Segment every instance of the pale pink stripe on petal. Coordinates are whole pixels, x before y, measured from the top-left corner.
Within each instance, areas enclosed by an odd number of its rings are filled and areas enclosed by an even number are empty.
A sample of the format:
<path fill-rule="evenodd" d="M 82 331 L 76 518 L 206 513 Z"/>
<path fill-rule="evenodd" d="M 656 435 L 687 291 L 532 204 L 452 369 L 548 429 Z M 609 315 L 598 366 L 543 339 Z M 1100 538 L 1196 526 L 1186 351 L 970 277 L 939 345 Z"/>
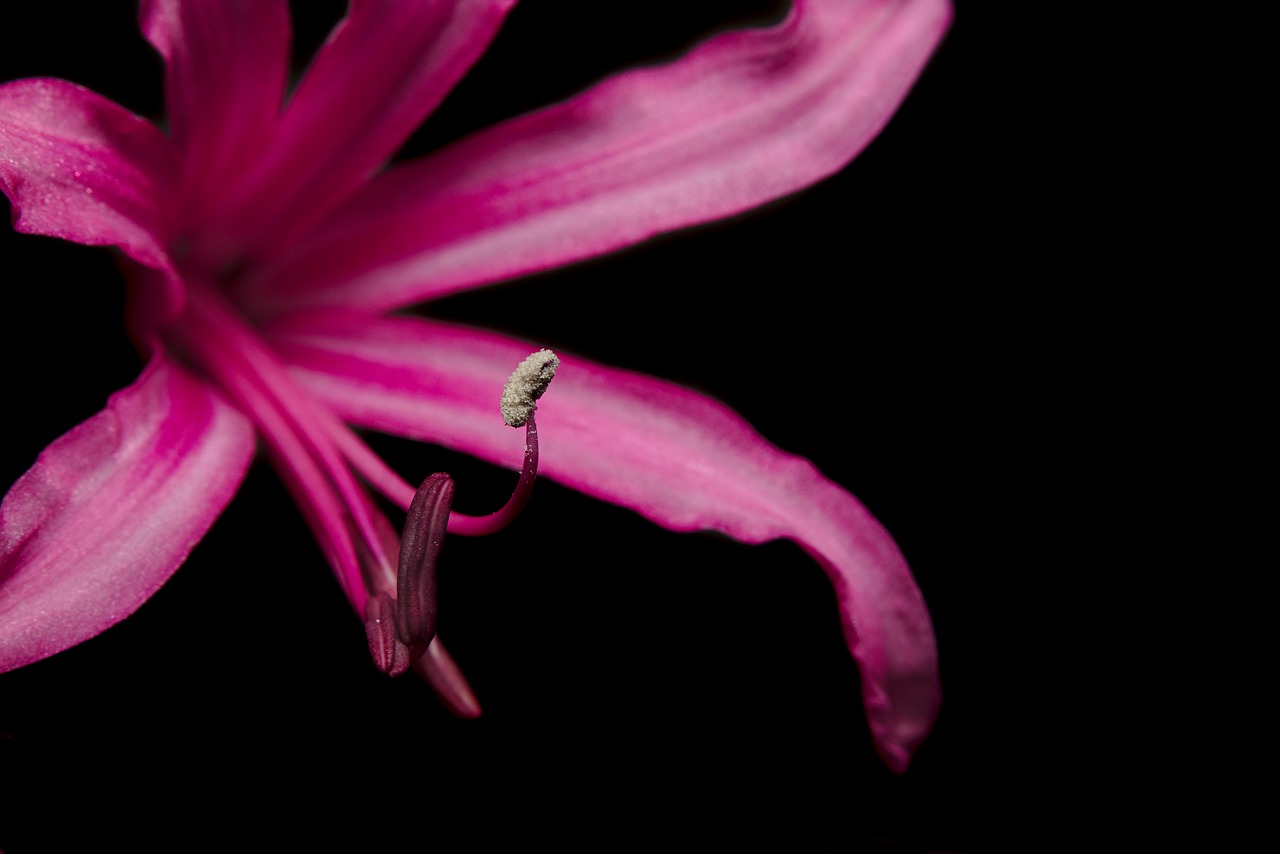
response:
<path fill-rule="evenodd" d="M 200 222 L 201 210 L 211 198 L 230 192 L 269 143 L 283 100 L 290 56 L 290 25 L 288 5 L 284 0 L 142 0 L 139 16 L 141 30 L 165 60 L 168 117 L 172 136 L 184 159 L 185 196 L 192 225 Z"/>
<path fill-rule="evenodd" d="M 20 80 L 0 85 L 0 186 L 13 204 L 15 229 L 23 232 L 58 237 L 87 245 L 116 245 L 136 261 L 155 268 L 168 269 L 167 202 L 172 198 L 178 164 L 172 144 L 154 126 L 94 92 L 66 81 L 40 78 Z"/>
<path fill-rule="evenodd" d="M 723 404 L 673 384 L 561 355 L 561 368 L 536 413 L 542 440 L 540 473 L 601 499 L 633 509 L 656 522 L 676 530 L 718 530 L 750 544 L 783 537 L 797 541 L 827 572 L 836 590 L 847 642 L 861 669 L 868 718 L 878 750 L 892 768 L 902 771 L 934 722 L 940 697 L 934 634 L 923 599 L 893 538 L 852 495 L 822 476 L 810 462 L 778 450 Z M 425 320 L 365 317 L 336 311 L 282 321 L 271 338 L 302 384 L 348 420 L 374 429 L 446 445 L 504 466 L 519 460 L 523 435 L 504 426 L 494 406 L 507 374 L 533 347 L 492 334 Z"/>
<path fill-rule="evenodd" d="M 248 421 L 201 382 L 157 352 L 136 383 L 112 396 L 105 409 L 52 443 L 13 486 L 0 505 L 0 672 L 37 661 L 96 635 L 131 614 L 170 577 L 233 496 L 253 456 L 255 435 Z"/>
<path fill-rule="evenodd" d="M 271 149 L 248 178 L 248 190 L 234 199 L 233 222 L 245 240 L 256 243 L 249 255 L 264 256 L 303 232 L 365 182 L 401 145 L 483 53 L 515 0 L 418 0 L 414 2 L 352 0 L 349 13 L 326 42 L 291 97 Z"/>
<path fill-rule="evenodd" d="M 809 185 L 843 167 L 877 135 L 903 100 L 950 23 L 948 0 L 807 0 L 776 28 L 734 31 L 708 41 L 672 64 L 621 74 L 564 103 L 482 131 L 437 154 L 386 172 L 326 223 L 288 259 L 245 280 L 243 296 L 268 314 L 310 304 L 388 310 L 477 285 L 561 265 L 640 241 L 658 233 L 738 213 Z"/>

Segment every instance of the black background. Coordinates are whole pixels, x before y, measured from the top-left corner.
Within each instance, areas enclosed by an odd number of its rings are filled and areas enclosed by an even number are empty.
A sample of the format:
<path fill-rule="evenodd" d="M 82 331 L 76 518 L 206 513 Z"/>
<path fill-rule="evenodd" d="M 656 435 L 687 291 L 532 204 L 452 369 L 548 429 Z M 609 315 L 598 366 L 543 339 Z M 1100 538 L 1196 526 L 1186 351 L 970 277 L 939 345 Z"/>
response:
<path fill-rule="evenodd" d="M 81 646 L 0 677 L 0 847 L 6 852 L 56 850 L 84 839 L 180 850 L 207 836 L 248 842 L 256 820 L 279 842 L 354 833 L 370 848 L 396 837 L 447 850 L 494 841 L 608 849 L 633 838 L 718 844 L 783 834 L 802 848 L 977 851 L 1017 846 L 1055 740 L 1027 724 L 1040 712 L 1034 689 L 1053 668 L 1013 617 L 1043 605 L 1024 581 L 1052 560 L 1054 548 L 1028 530 L 1045 493 L 1046 461 L 1063 451 L 1044 429 L 1071 417 L 1041 394 L 1062 368 L 1047 342 L 1072 299 L 1063 291 L 1029 297 L 1017 247 L 1036 215 L 1009 134 L 1019 101 L 998 57 L 1002 39 L 979 8 L 960 2 L 952 31 L 892 124 L 849 168 L 809 190 L 727 222 L 692 229 L 607 258 L 431 304 L 423 313 L 503 330 L 549 347 L 682 382 L 729 403 L 778 446 L 807 457 L 860 498 L 899 540 L 936 621 L 944 694 L 938 726 L 904 777 L 887 772 L 870 747 L 854 665 L 844 650 L 832 593 L 820 569 L 790 542 L 747 547 L 714 535 L 678 535 L 543 480 L 518 525 L 497 537 L 449 541 L 443 568 L 440 630 L 485 705 L 481 720 L 455 721 L 416 678 L 388 681 L 370 666 L 362 632 L 274 472 L 256 463 L 237 498 L 170 583 L 132 618 Z M 2 231 L 6 437 L 0 479 L 12 483 L 50 440 L 99 409 L 109 394 L 134 380 L 139 364 L 119 322 L 124 293 L 108 252 Z M 614 69 L 670 58 L 719 27 L 776 19 L 785 3 L 685 2 L 608 3 L 528 0 L 514 11 L 492 49 L 406 150 L 418 154 L 467 131 L 572 94 Z M 162 114 L 160 64 L 138 34 L 130 2 L 101 2 L 88 9 L 50 2 L 23 10 L 0 62 L 0 79 L 42 75 L 71 78 L 149 117 Z M 434 448 L 381 440 L 377 445 L 410 481 L 446 469 L 483 510 L 504 500 L 511 474 Z M 297 3 L 299 54 L 318 43 L 341 3 Z"/>

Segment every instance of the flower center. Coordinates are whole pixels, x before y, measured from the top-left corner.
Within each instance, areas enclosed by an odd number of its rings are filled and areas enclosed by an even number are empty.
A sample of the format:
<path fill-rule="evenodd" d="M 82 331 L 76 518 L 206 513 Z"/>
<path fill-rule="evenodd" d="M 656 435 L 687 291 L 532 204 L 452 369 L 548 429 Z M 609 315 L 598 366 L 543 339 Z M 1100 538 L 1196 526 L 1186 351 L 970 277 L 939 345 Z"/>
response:
<path fill-rule="evenodd" d="M 297 384 L 270 346 L 215 287 L 190 283 L 187 306 L 180 318 L 161 332 L 164 340 L 219 386 L 222 392 L 255 423 L 266 451 L 301 510 L 357 614 L 363 616 L 370 653 L 378 669 L 394 677 L 415 666 L 458 713 L 469 714 L 476 702 L 435 636 L 436 573 L 445 532 L 474 537 L 499 531 L 515 519 L 528 499 L 537 473 L 538 440 L 533 411 L 555 372 L 559 359 L 547 349 L 527 357 L 507 381 L 500 400 L 503 417 L 510 426 L 526 428 L 525 454 L 519 480 L 504 507 L 486 516 L 470 516 L 452 511 L 454 481 L 445 473 L 431 474 L 416 491 L 371 450 L 331 409 Z M 407 512 L 402 535 L 398 535 L 370 495 L 371 488 Z"/>

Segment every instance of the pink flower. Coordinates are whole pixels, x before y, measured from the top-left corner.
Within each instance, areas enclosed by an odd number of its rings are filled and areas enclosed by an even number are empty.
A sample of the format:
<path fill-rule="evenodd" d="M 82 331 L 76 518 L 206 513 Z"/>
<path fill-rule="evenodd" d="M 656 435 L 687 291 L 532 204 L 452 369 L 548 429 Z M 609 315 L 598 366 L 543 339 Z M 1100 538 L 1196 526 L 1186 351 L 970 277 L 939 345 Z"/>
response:
<path fill-rule="evenodd" d="M 0 505 L 0 672 L 37 661 L 96 635 L 133 612 L 170 577 L 235 493 L 259 442 L 293 495 L 365 628 L 378 665 L 393 672 L 396 637 L 382 629 L 412 604 L 433 610 L 430 581 L 396 591 L 398 539 L 370 496 L 377 492 L 410 512 L 405 551 L 432 525 L 463 534 L 485 533 L 492 524 L 448 512 L 449 484 L 430 478 L 418 492 L 365 446 L 348 424 L 445 445 L 506 466 L 523 457 L 525 441 L 496 415 L 497 394 L 529 345 L 494 334 L 391 312 L 444 295 L 589 258 L 670 230 L 737 213 L 802 188 L 841 168 L 872 140 L 902 101 L 951 20 L 948 0 L 799 0 L 781 25 L 721 34 L 668 65 L 620 74 L 563 103 L 496 125 L 413 162 L 384 164 L 483 52 L 514 0 L 442 0 L 406 3 L 355 0 L 294 90 L 286 94 L 290 31 L 285 0 L 142 0 L 140 27 L 166 61 L 169 135 L 103 97 L 59 79 L 27 79 L 0 85 L 0 179 L 20 231 L 120 249 L 132 293 L 127 328 L 147 361 L 140 377 L 97 414 L 52 443 Z M 935 643 L 924 601 L 891 537 L 860 503 L 805 460 L 780 452 L 725 406 L 682 387 L 563 355 L 556 386 L 538 407 L 542 474 L 676 530 L 717 530 L 749 543 L 792 538 L 819 562 L 835 586 L 848 645 L 860 668 L 875 745 L 890 767 L 901 772 L 935 721 L 939 698 Z M 478 714 L 475 699 L 425 618 L 411 634 L 414 666 L 459 714 Z"/>

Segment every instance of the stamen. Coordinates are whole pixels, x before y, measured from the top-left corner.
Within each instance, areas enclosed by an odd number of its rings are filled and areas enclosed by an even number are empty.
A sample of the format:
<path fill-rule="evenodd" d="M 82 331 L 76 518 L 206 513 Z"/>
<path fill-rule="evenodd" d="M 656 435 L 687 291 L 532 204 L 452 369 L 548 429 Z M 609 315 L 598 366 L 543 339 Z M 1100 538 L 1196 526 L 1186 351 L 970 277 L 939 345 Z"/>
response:
<path fill-rule="evenodd" d="M 519 364 L 507 381 L 501 397 L 501 412 L 504 420 L 510 427 L 522 427 L 536 410 L 536 402 L 546 390 L 554 376 L 559 363 L 558 357 L 549 349 L 543 349 L 528 356 Z"/>
<path fill-rule="evenodd" d="M 408 511 L 401 543 L 397 576 L 396 623 L 399 639 L 411 649 L 415 658 L 423 652 L 434 636 L 436 619 L 436 567 L 446 531 L 454 490 L 453 480 L 445 473 L 434 473 L 427 478 L 416 493 Z"/>
<path fill-rule="evenodd" d="M 372 657 L 379 670 L 391 677 L 396 677 L 406 672 L 411 663 L 410 650 L 398 638 L 396 628 L 396 607 L 391 597 L 384 592 L 369 598 L 366 603 L 366 635 Z"/>
<path fill-rule="evenodd" d="M 526 426 L 525 452 L 519 481 L 512 495 L 501 509 L 489 515 L 476 517 L 453 512 L 449 521 L 449 532 L 467 536 L 478 536 L 497 532 L 512 522 L 527 502 L 536 479 L 538 460 L 538 439 L 535 418 L 536 402 L 547 389 L 559 365 L 559 359 L 551 350 L 543 349 L 529 356 L 519 364 L 506 383 L 501 399 L 501 411 L 505 422 L 512 427 Z"/>
<path fill-rule="evenodd" d="M 370 588 L 377 592 L 371 593 L 372 598 L 382 598 L 391 607 L 388 611 L 384 605 L 382 622 L 373 627 L 388 634 L 396 656 L 390 673 L 383 667 L 381 654 L 370 636 L 370 649 L 376 663 L 380 669 L 392 676 L 400 675 L 400 657 L 428 682 L 437 695 L 453 714 L 465 718 L 476 718 L 482 713 L 480 705 L 461 671 L 443 645 L 438 634 L 432 639 L 425 652 L 415 659 L 412 653 L 399 639 L 395 623 L 393 592 L 397 582 L 395 571 L 387 566 L 371 563 L 366 567 Z M 401 543 L 400 536 L 384 516 L 371 506 L 369 510 L 373 518 L 375 529 L 385 553 L 398 563 Z M 371 554 L 364 554 L 361 559 L 367 562 L 373 559 Z M 379 638 L 384 648 L 388 642 L 384 636 Z M 370 627 L 367 622 L 366 631 L 369 635 Z M 412 495 L 415 491 L 406 485 Z M 411 504 L 412 498 L 406 504 Z"/>
<path fill-rule="evenodd" d="M 509 524 L 528 501 L 537 472 L 538 442 L 534 413 L 560 362 L 551 350 L 542 350 L 522 360 L 506 383 L 501 400 L 502 417 L 510 426 L 526 428 L 525 454 L 518 485 L 504 507 L 489 516 L 475 517 L 451 512 L 454 484 L 448 474 L 436 473 L 428 477 L 410 499 L 402 538 L 398 544 L 398 568 L 395 576 L 396 592 L 393 599 L 383 581 L 390 569 L 374 554 L 362 555 L 362 564 L 369 573 L 370 596 L 366 605 L 366 633 L 372 657 L 381 671 L 395 676 L 411 665 L 428 680 L 455 714 L 468 718 L 479 714 L 479 705 L 461 673 L 435 637 L 438 560 L 446 531 L 475 536 L 495 532 Z M 327 420 L 323 429 L 352 465 L 372 479 L 387 496 L 409 489 L 349 429 Z M 374 510 L 365 508 L 389 554 L 396 546 L 382 516 Z"/>

